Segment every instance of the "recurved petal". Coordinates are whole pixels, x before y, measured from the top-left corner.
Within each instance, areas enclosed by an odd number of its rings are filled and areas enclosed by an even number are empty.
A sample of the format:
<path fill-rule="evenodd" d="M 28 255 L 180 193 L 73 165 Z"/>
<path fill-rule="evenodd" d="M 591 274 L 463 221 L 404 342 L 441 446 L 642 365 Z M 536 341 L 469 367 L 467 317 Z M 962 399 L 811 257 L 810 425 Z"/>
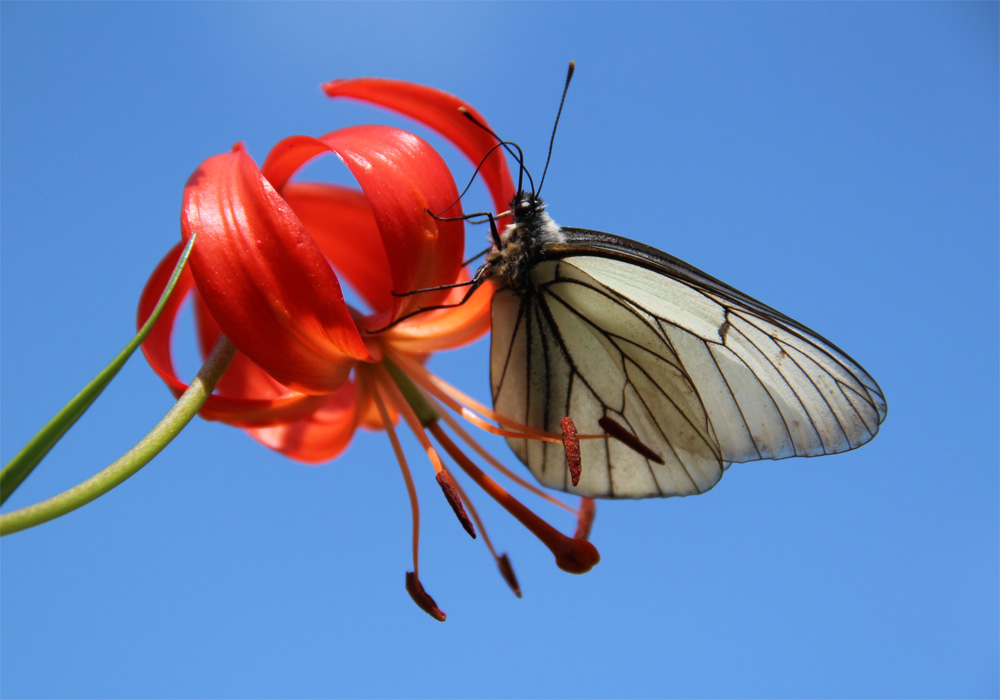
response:
<path fill-rule="evenodd" d="M 302 182 L 290 182 L 282 188 L 281 193 L 332 264 L 340 279 L 347 282 L 377 313 L 391 310 L 395 301 L 391 293 L 393 283 L 386 254 L 371 206 L 363 193 L 357 189 L 322 183 Z"/>
<path fill-rule="evenodd" d="M 279 384 L 241 354 L 237 353 L 216 389 L 199 412 L 202 417 L 209 420 L 218 420 L 240 427 L 270 425 L 303 419 L 325 403 L 325 397 L 301 394 Z M 143 344 L 142 350 L 154 371 L 160 376 L 174 395 L 179 397 L 189 385 L 177 376 L 171 356 L 171 338 L 179 309 L 184 299 L 193 289 L 193 281 L 189 272 L 185 270 L 162 315 Z M 137 327 L 141 327 L 149 317 L 170 276 L 179 256 L 183 244 L 177 244 L 163 259 L 149 279 L 141 295 L 137 315 Z M 217 336 L 217 331 L 210 339 L 202 333 L 202 342 L 206 355 Z"/>
<path fill-rule="evenodd" d="M 326 151 L 336 153 L 348 167 L 361 186 L 377 226 L 392 282 L 391 290 L 399 294 L 453 283 L 460 274 L 464 243 L 464 228 L 461 221 L 443 221 L 433 215 L 456 217 L 461 215 L 456 187 L 447 166 L 429 144 L 410 133 L 390 127 L 369 125 L 352 127 L 336 131 L 317 139 L 304 136 L 290 137 L 277 144 L 267 156 L 262 171 L 277 190 L 283 190 L 292 174 L 308 160 Z M 448 293 L 444 290 L 393 298 L 393 313 L 385 317 L 385 323 L 418 308 L 438 304 Z M 341 251 L 338 262 L 348 277 L 364 275 L 364 269 L 373 269 L 372 261 L 363 259 L 367 245 L 357 250 Z"/>
<path fill-rule="evenodd" d="M 491 134 L 476 125 L 460 113 L 458 108 L 463 107 L 482 125 L 489 126 L 481 114 L 458 97 L 431 87 L 404 81 L 376 78 L 359 78 L 355 79 L 329 81 L 322 86 L 327 95 L 334 97 L 346 97 L 368 102 L 396 111 L 419 121 L 440 133 L 451 141 L 476 165 L 483 164 L 480 172 L 489 189 L 497 212 L 505 211 L 516 191 L 501 148 L 496 150 L 486 157 L 498 142 Z"/>
<path fill-rule="evenodd" d="M 181 224 L 185 241 L 195 230 L 200 234 L 189 261 L 193 277 L 211 315 L 238 349 L 283 385 L 305 393 L 328 393 L 345 383 L 353 361 L 371 359 L 354 322 L 331 266 L 287 203 L 274 190 L 239 144 L 232 152 L 208 158 L 190 178 L 185 188 Z"/>
<path fill-rule="evenodd" d="M 468 290 L 467 286 L 456 288 L 443 303 L 452 307 L 423 313 L 394 327 L 387 332 L 395 349 L 412 353 L 428 353 L 457 347 L 471 342 L 490 330 L 490 304 L 492 297 L 492 285 L 488 280 L 478 288 L 469 299 L 462 302 Z"/>
<path fill-rule="evenodd" d="M 355 382 L 350 380 L 328 396 L 322 406 L 307 417 L 296 422 L 272 427 L 251 429 L 247 430 L 248 434 L 266 446 L 294 459 L 311 463 L 326 461 L 335 457 L 347 447 L 358 425 L 360 396 Z"/>

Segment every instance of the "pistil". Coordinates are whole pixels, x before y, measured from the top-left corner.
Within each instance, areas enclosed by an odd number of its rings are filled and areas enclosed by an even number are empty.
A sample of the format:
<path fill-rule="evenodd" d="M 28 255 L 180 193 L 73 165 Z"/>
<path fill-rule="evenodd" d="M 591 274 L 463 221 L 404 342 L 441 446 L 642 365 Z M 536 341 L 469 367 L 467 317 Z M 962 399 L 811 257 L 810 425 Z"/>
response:
<path fill-rule="evenodd" d="M 557 565 L 567 572 L 580 574 L 585 573 L 600 561 L 600 556 L 595 546 L 586 540 L 568 537 L 557 530 L 516 499 L 483 472 L 464 454 L 444 431 L 438 422 L 434 422 L 427 428 L 442 447 L 476 483 L 539 539 L 555 556 Z"/>

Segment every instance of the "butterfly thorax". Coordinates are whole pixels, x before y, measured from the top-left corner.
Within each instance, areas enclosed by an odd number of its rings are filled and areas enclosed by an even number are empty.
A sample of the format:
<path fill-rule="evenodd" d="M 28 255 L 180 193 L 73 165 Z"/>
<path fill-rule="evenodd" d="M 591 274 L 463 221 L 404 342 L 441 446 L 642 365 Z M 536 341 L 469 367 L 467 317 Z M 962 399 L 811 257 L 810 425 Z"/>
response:
<path fill-rule="evenodd" d="M 486 256 L 486 276 L 494 281 L 498 287 L 508 288 L 520 294 L 528 292 L 533 288 L 530 271 L 543 257 L 543 249 L 546 244 L 564 242 L 565 237 L 561 229 L 545 211 L 545 206 L 539 198 L 522 192 L 515 197 L 511 204 L 511 211 L 515 220 L 501 234 L 499 248 L 492 249 Z"/>

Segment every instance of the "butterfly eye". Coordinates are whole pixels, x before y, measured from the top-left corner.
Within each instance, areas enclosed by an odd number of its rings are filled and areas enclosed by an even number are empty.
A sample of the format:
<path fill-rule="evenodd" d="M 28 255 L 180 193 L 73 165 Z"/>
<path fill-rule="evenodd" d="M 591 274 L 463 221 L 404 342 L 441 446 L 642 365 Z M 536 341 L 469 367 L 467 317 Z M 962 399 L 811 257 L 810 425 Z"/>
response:
<path fill-rule="evenodd" d="M 535 202 L 533 198 L 526 196 L 518 199 L 514 207 L 514 213 L 516 218 L 522 218 L 530 213 L 535 207 Z"/>

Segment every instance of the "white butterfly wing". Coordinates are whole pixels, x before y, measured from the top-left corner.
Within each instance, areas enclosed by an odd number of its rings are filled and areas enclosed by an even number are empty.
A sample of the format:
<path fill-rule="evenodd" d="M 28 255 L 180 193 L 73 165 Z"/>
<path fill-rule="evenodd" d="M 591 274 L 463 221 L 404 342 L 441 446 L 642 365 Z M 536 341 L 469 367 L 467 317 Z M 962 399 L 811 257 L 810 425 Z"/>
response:
<path fill-rule="evenodd" d="M 537 294 L 523 297 L 504 289 L 494 296 L 491 374 L 494 404 L 499 413 L 532 426 L 559 433 L 561 418 L 571 415 L 581 435 L 605 433 L 596 421 L 607 415 L 663 459 L 661 465 L 613 438 L 582 441 L 583 472 L 578 487 L 571 486 L 562 446 L 538 441 L 508 440 L 512 449 L 543 485 L 589 496 L 632 497 L 683 495 L 703 492 L 717 483 L 728 463 L 836 453 L 852 449 L 872 439 L 886 415 L 885 399 L 874 380 L 843 352 L 804 326 L 676 259 L 651 248 L 607 234 L 576 229 L 563 229 L 569 241 L 545 247 L 548 259 L 532 269 Z"/>

